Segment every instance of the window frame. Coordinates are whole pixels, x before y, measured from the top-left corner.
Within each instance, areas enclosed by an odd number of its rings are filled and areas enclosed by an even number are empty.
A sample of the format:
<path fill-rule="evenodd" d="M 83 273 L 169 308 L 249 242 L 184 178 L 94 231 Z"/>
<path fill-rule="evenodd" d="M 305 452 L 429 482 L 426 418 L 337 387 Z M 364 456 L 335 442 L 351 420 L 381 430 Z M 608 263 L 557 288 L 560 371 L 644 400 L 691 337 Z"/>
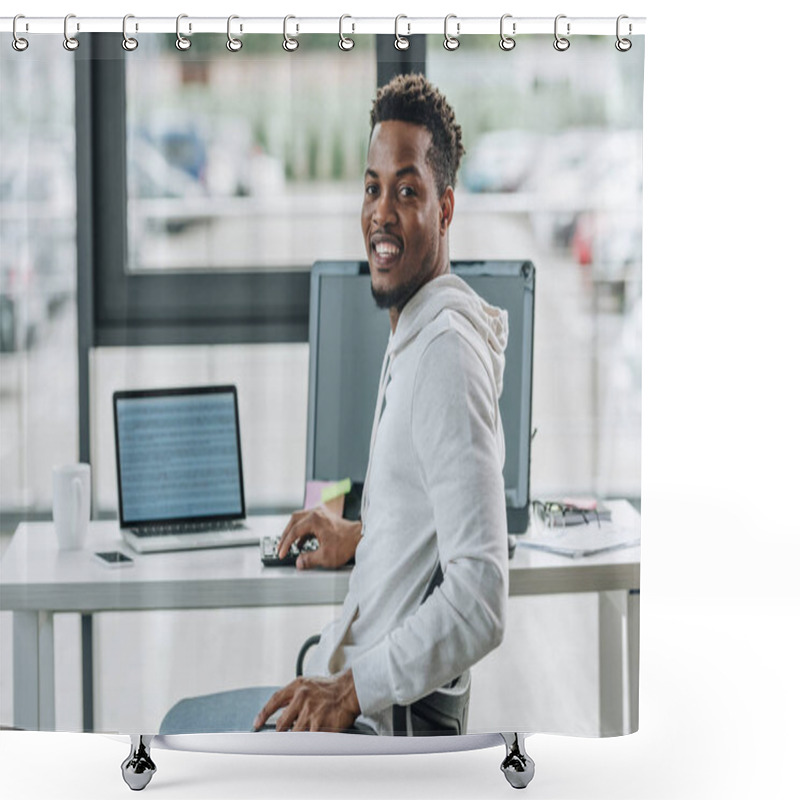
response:
<path fill-rule="evenodd" d="M 81 166 L 91 172 L 91 197 L 79 194 L 78 223 L 92 224 L 93 285 L 92 344 L 96 346 L 288 342 L 307 341 L 309 269 L 279 270 L 240 269 L 223 271 L 191 270 L 160 273 L 128 272 L 125 61 L 128 54 L 119 45 L 119 37 L 113 34 L 96 34 L 81 54 L 76 101 L 85 132 L 78 142 L 92 145 Z"/>

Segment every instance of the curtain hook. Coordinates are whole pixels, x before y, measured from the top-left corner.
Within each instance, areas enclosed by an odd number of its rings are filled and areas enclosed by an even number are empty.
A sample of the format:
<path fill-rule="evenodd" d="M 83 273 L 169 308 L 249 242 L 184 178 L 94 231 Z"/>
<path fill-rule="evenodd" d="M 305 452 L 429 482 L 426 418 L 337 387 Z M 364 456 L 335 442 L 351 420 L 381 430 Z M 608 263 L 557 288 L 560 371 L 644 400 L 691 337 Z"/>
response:
<path fill-rule="evenodd" d="M 395 19 L 395 38 L 394 47 L 400 51 L 404 51 L 408 49 L 410 45 L 409 39 L 399 34 L 399 21 L 402 19 L 407 19 L 407 15 L 398 15 Z M 407 36 L 410 35 L 410 24 L 407 23 Z"/>
<path fill-rule="evenodd" d="M 226 47 L 231 52 L 237 52 L 243 48 L 243 42 L 241 39 L 235 38 L 232 34 L 231 24 L 234 19 L 239 19 L 238 15 L 232 15 L 228 17 L 227 26 L 227 38 Z M 240 30 L 241 32 L 241 25 Z"/>
<path fill-rule="evenodd" d="M 621 38 L 620 33 L 620 24 L 623 19 L 629 19 L 629 17 L 625 15 L 621 15 L 617 18 L 616 25 L 616 37 L 615 48 L 621 52 L 626 52 L 631 49 L 632 43 L 630 39 L 626 38 Z M 632 31 L 632 26 L 630 22 L 628 24 L 628 35 L 631 35 Z"/>
<path fill-rule="evenodd" d="M 501 17 L 500 24 L 500 40 L 499 45 L 502 50 L 507 51 L 513 50 L 516 44 L 516 40 L 505 34 L 504 29 L 505 20 L 513 18 L 511 14 L 505 14 Z M 512 21 L 512 34 L 516 35 L 516 23 Z"/>
<path fill-rule="evenodd" d="M 559 35 L 558 28 L 559 20 L 568 18 L 564 14 L 560 14 L 555 17 L 554 30 L 554 35 L 555 37 L 553 45 L 556 50 L 560 52 L 566 51 L 570 46 L 570 41 L 566 38 Z M 570 35 L 570 23 L 567 21 L 567 35 Z"/>
<path fill-rule="evenodd" d="M 183 51 L 188 50 L 191 45 L 191 40 L 181 34 L 180 25 L 182 19 L 188 18 L 188 14 L 178 14 L 176 21 L 176 40 L 175 45 L 178 50 Z M 191 30 L 191 23 L 190 25 L 190 32 Z"/>
<path fill-rule="evenodd" d="M 69 20 L 77 16 L 74 14 L 66 14 L 64 21 L 64 38 L 63 47 L 69 51 L 73 51 L 77 49 L 80 43 L 77 38 L 69 36 L 68 29 L 68 24 Z M 77 27 L 79 30 L 79 25 Z"/>
<path fill-rule="evenodd" d="M 450 19 L 457 19 L 456 14 L 449 14 L 445 17 L 444 26 L 444 36 L 443 45 L 446 50 L 453 51 L 459 47 L 460 43 L 459 39 L 457 38 L 460 34 L 460 22 L 456 21 L 456 36 L 451 36 L 448 32 L 448 24 Z"/>
<path fill-rule="evenodd" d="M 134 51 L 138 46 L 138 39 L 127 36 L 127 21 L 130 19 L 135 18 L 133 14 L 128 14 L 123 17 L 122 32 L 123 36 L 122 47 L 127 51 Z M 138 32 L 138 22 L 136 25 L 136 29 Z"/>
<path fill-rule="evenodd" d="M 12 48 L 18 52 L 22 52 L 28 48 L 29 44 L 28 40 L 19 36 L 17 32 L 17 23 L 19 19 L 25 19 L 24 15 L 18 14 L 13 18 L 12 31 L 13 35 Z M 27 29 L 27 22 L 26 24 L 26 31 Z"/>
<path fill-rule="evenodd" d="M 343 31 L 343 23 L 345 19 L 352 19 L 351 15 L 345 14 L 340 17 L 339 24 L 339 48 L 344 51 L 348 51 L 353 49 L 355 43 L 353 39 L 344 36 Z M 355 33 L 355 24 L 352 22 L 352 33 Z"/>
<path fill-rule="evenodd" d="M 297 19 L 291 15 L 287 15 L 284 19 L 284 24 L 283 28 L 284 40 L 282 44 L 285 51 L 290 52 L 294 52 L 299 46 L 299 41 L 297 38 L 293 37 L 288 34 L 288 21 Z M 299 33 L 299 24 L 296 23 L 296 32 Z"/>

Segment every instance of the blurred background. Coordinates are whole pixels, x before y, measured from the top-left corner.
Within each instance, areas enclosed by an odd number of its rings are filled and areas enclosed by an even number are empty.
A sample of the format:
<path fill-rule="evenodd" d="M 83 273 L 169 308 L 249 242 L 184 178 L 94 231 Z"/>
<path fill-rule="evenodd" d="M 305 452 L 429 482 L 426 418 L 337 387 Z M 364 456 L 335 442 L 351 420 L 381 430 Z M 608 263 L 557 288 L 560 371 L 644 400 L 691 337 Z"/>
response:
<path fill-rule="evenodd" d="M 451 237 L 452 260 L 531 259 L 537 268 L 533 388 L 532 498 L 585 495 L 629 498 L 638 508 L 641 494 L 642 105 L 644 42 L 619 55 L 607 37 L 575 37 L 567 54 L 554 51 L 551 37 L 528 37 L 509 53 L 499 51 L 496 37 L 463 37 L 459 50 L 447 53 L 434 35 L 427 40 L 424 69 L 454 107 L 467 151 L 460 172 Z M 122 270 L 127 277 L 307 271 L 316 259 L 364 259 L 360 210 L 371 105 L 381 64 L 376 39 L 360 35 L 353 51 L 341 54 L 332 36 L 303 36 L 301 49 L 287 58 L 276 36 L 247 37 L 241 53 L 228 54 L 223 35 L 195 35 L 190 51 L 177 52 L 173 36 L 147 35 L 124 61 L 125 180 L 118 186 L 124 209 Z M 51 518 L 51 466 L 79 459 L 76 140 L 76 56 L 63 51 L 61 36 L 38 36 L 23 58 L 7 46 L 0 51 L 0 555 L 21 520 Z M 308 344 L 294 340 L 264 344 L 127 345 L 94 346 L 90 358 L 89 418 L 95 517 L 117 515 L 111 393 L 118 389 L 232 382 L 239 390 L 248 511 L 302 505 L 305 475 Z M 230 612 L 182 611 L 96 615 L 97 671 L 96 726 L 152 727 L 180 695 L 210 691 L 254 683 L 283 682 L 300 641 L 331 618 L 332 607 L 296 607 L 291 617 L 279 608 Z M 531 710 L 540 729 L 597 735 L 596 595 L 512 598 L 514 639 L 532 644 L 519 706 Z M 511 661 L 501 647 L 475 670 L 470 729 L 478 730 L 492 718 L 491 688 Z M 63 613 L 55 622 L 60 687 L 76 686 L 80 676 L 79 618 Z M 10 613 L 0 613 L 0 722 L 11 723 Z M 127 639 L 142 641 L 143 657 L 169 673 L 154 687 L 120 654 Z M 57 688 L 57 728 L 80 728 L 80 696 Z M 113 266 L 98 259 L 97 278 Z M 200 670 L 212 652 L 216 670 Z M 226 653 L 248 651 L 233 665 Z M 539 658 L 541 641 L 547 641 L 547 659 Z"/>

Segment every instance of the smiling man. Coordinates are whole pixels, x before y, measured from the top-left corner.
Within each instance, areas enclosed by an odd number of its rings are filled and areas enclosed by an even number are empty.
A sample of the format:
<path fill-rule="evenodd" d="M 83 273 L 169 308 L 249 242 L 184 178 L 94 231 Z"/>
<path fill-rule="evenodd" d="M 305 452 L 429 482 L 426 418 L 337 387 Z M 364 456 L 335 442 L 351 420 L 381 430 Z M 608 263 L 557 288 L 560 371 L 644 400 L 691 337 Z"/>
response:
<path fill-rule="evenodd" d="M 357 720 L 380 733 L 393 733 L 393 707 L 407 705 L 456 680 L 502 640 L 507 596 L 507 538 L 503 476 L 504 442 L 499 407 L 507 332 L 506 313 L 483 302 L 460 278 L 450 274 L 449 233 L 455 206 L 453 189 L 462 152 L 461 130 L 446 99 L 421 75 L 399 76 L 379 91 L 371 113 L 372 129 L 365 172 L 361 223 L 370 270 L 373 297 L 380 308 L 388 309 L 392 331 L 383 364 L 359 524 L 335 519 L 319 511 L 297 513 L 282 539 L 281 554 L 296 540 L 313 533 L 321 546 L 298 563 L 299 568 L 342 565 L 355 554 L 355 566 L 341 617 L 325 629 L 309 660 L 306 675 L 275 694 L 255 720 L 257 727 L 279 708 L 286 708 L 276 726 L 280 729 L 347 729 Z"/>
<path fill-rule="evenodd" d="M 446 99 L 420 74 L 397 77 L 379 91 L 371 112 L 372 128 L 365 172 L 361 222 L 375 302 L 390 315 L 391 331 L 381 373 L 359 523 L 337 518 L 320 508 L 295 513 L 278 546 L 281 558 L 294 542 L 314 534 L 320 547 L 299 557 L 297 569 L 341 566 L 356 557 L 341 616 L 325 628 L 307 660 L 305 675 L 276 691 L 269 687 L 194 699 L 194 709 L 227 709 L 224 722 L 217 712 L 201 712 L 203 727 L 187 723 L 177 706 L 161 733 L 195 730 L 230 730 L 242 725 L 232 710 L 258 701 L 253 728 L 259 729 L 282 708 L 276 730 L 357 730 L 387 734 L 395 733 L 395 709 L 423 700 L 440 687 L 468 687 L 468 669 L 502 641 L 508 590 L 507 531 L 503 474 L 504 440 L 499 408 L 507 333 L 507 313 L 487 304 L 450 270 L 448 238 L 455 207 L 453 189 L 462 152 L 461 130 Z"/>

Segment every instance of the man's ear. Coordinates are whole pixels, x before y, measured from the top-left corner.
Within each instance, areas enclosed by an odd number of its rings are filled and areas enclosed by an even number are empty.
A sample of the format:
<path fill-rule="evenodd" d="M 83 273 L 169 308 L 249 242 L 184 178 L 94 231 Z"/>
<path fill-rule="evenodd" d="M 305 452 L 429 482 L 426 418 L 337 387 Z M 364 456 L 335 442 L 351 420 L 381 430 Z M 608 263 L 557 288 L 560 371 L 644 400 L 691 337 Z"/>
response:
<path fill-rule="evenodd" d="M 443 235 L 452 223 L 454 210 L 454 193 L 452 187 L 448 185 L 440 199 L 440 231 Z"/>

